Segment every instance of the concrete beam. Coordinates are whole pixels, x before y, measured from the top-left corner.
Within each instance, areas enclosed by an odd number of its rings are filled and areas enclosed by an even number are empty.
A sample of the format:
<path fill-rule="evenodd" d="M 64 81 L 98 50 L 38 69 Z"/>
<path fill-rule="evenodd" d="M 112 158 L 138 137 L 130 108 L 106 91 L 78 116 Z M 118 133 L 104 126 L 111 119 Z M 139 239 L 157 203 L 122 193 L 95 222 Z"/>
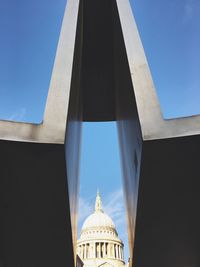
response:
<path fill-rule="evenodd" d="M 155 88 L 144 51 L 131 8 L 129 0 L 116 0 L 119 12 L 120 19 L 127 55 L 131 76 L 135 96 L 136 100 L 139 118 L 143 137 L 144 140 L 149 140 L 166 138 L 170 138 L 182 136 L 198 135 L 200 132 L 200 115 L 185 118 L 181 118 L 175 119 L 165 120 L 162 115 Z"/>
<path fill-rule="evenodd" d="M 73 62 L 78 14 L 79 0 L 68 0 L 62 25 L 62 28 L 60 36 L 50 84 L 43 122 L 40 125 L 7 121 L 0 121 L 0 140 L 8 140 L 43 143 L 55 143 L 64 144 L 68 111 L 69 99 L 71 84 Z"/>

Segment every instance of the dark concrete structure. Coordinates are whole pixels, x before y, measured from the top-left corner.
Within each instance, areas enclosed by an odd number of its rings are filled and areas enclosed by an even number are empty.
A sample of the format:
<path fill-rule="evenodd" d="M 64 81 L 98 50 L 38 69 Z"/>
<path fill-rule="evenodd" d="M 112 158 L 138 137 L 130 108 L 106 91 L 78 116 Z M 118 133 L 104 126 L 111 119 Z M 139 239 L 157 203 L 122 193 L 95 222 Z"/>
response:
<path fill-rule="evenodd" d="M 94 121 L 117 120 L 124 175 L 124 184 L 129 222 L 129 234 L 132 266 L 137 267 L 200 267 L 200 247 L 199 243 L 200 229 L 200 217 L 199 213 L 200 195 L 199 168 L 200 116 L 165 121 L 162 117 L 153 83 L 128 0 L 68 0 L 50 86 L 43 124 L 38 125 L 1 121 L 0 126 L 0 254 L 0 266 L 13 267 L 73 266 L 75 257 L 78 179 L 79 147 L 82 121 Z"/>

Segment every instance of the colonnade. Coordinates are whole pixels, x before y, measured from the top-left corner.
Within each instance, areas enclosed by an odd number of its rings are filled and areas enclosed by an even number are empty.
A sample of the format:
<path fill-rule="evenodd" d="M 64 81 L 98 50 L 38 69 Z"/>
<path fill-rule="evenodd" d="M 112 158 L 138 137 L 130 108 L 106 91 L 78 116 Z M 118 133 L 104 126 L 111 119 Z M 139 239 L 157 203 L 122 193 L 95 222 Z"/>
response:
<path fill-rule="evenodd" d="M 78 246 L 78 253 L 81 259 L 96 258 L 111 258 L 121 260 L 123 261 L 124 260 L 123 249 L 122 245 L 111 242 L 92 242 L 90 243 L 85 243 Z"/>

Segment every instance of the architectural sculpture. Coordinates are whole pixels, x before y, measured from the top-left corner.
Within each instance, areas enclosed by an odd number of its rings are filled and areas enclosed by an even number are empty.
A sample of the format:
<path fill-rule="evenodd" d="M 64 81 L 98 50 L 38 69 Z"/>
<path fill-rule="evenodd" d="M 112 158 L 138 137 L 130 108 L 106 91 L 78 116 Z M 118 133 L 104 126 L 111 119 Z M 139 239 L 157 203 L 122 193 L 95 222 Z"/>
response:
<path fill-rule="evenodd" d="M 39 125 L 6 121 L 0 121 L 0 212 L 1 216 L 0 231 L 0 264 L 4 266 L 74 267 L 76 263 L 78 181 L 78 168 L 82 121 L 117 121 L 123 170 L 123 180 L 127 211 L 130 254 L 130 267 L 181 267 L 186 266 L 199 267 L 200 257 L 199 250 L 200 222 L 199 206 L 200 200 L 199 157 L 200 135 L 200 116 L 167 120 L 163 118 L 157 97 L 153 81 L 134 19 L 129 0 L 68 0 L 62 26 L 52 74 L 43 122 Z M 8 81 L 14 77 L 12 68 L 8 73 Z M 29 67 L 32 62 L 31 57 Z"/>

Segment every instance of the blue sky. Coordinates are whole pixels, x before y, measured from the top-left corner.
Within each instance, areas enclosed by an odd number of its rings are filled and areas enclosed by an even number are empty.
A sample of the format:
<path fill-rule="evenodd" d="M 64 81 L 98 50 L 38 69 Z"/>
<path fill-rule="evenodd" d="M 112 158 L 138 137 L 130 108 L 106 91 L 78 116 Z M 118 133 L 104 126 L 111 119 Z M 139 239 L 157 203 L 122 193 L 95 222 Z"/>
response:
<path fill-rule="evenodd" d="M 42 121 L 46 98 L 48 91 L 49 84 L 65 6 L 67 0 L 0 0 L 0 34 L 1 38 L 0 47 L 0 119 L 22 121 L 38 123 Z M 131 5 L 134 9 L 134 13 L 153 77 L 163 113 L 166 118 L 200 114 L 200 0 L 130 0 Z M 84 123 L 83 128 L 80 176 L 81 183 L 80 190 L 80 203 L 81 211 L 79 223 L 79 229 L 85 217 L 93 210 L 97 187 L 101 191 L 105 211 L 111 215 L 117 226 L 120 236 L 126 243 L 127 237 L 124 230 L 126 226 L 121 183 L 121 174 L 116 127 L 115 123 Z M 129 253 L 126 245 L 126 258 Z"/>
<path fill-rule="evenodd" d="M 129 255 L 126 223 L 125 206 L 123 195 L 122 182 L 122 176 L 118 140 L 117 127 L 115 122 L 111 122 L 93 123 L 89 122 L 83 124 L 81 153 L 80 176 L 80 194 L 79 217 L 79 223 L 78 228 L 79 232 L 86 217 L 94 211 L 94 207 L 97 189 L 100 191 L 102 199 L 104 211 L 109 215 L 110 215 L 116 225 L 119 236 L 124 242 L 125 248 L 125 259 L 127 260 Z"/>
<path fill-rule="evenodd" d="M 22 121 L 41 122 L 43 118 L 43 114 L 51 76 L 59 34 L 65 6 L 66 0 L 16 0 L 0 0 L 0 34 L 1 38 L 0 47 L 0 119 L 4 119 Z"/>
<path fill-rule="evenodd" d="M 165 118 L 169 118 L 200 114 L 200 25 L 200 0 L 173 0 L 169 1 L 163 0 L 130 0 L 131 4 L 142 40 L 145 51 L 152 74 L 163 113 Z"/>

